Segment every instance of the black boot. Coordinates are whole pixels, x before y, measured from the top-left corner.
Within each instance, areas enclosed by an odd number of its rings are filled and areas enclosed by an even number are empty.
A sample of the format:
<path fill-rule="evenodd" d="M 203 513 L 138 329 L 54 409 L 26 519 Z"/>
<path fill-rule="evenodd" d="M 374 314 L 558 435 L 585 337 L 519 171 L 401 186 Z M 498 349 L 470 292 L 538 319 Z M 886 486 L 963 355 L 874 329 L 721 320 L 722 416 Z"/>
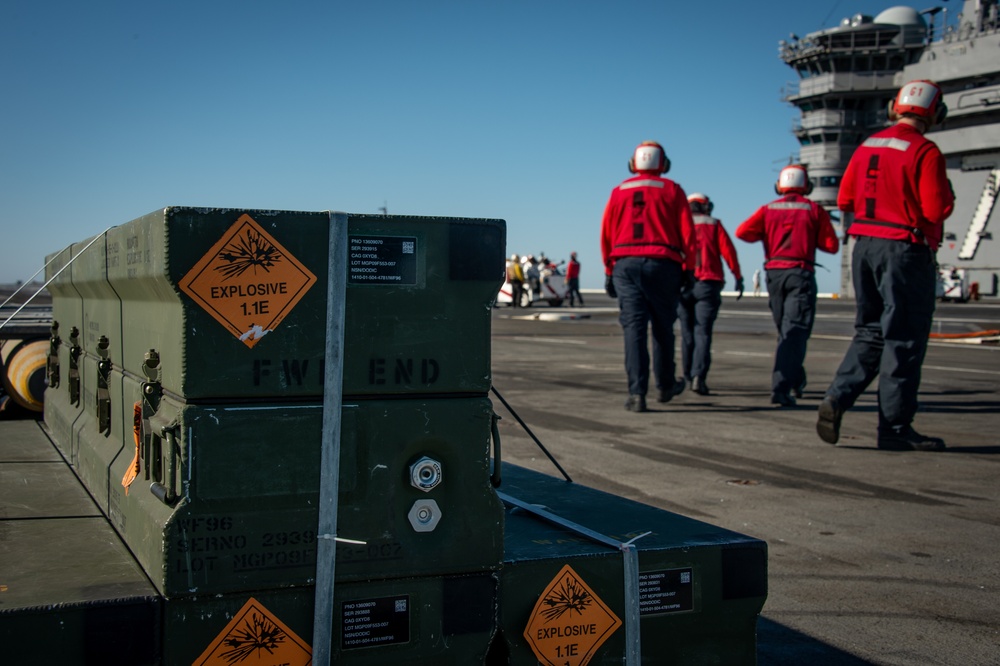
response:
<path fill-rule="evenodd" d="M 878 449 L 894 451 L 943 451 L 946 447 L 944 441 L 939 438 L 922 435 L 909 426 L 887 432 L 879 432 L 877 444 Z"/>
<path fill-rule="evenodd" d="M 830 396 L 825 396 L 818 409 L 818 415 L 816 427 L 817 433 L 824 442 L 831 444 L 836 444 L 839 439 L 839 434 L 843 411 L 839 406 L 836 400 Z"/>

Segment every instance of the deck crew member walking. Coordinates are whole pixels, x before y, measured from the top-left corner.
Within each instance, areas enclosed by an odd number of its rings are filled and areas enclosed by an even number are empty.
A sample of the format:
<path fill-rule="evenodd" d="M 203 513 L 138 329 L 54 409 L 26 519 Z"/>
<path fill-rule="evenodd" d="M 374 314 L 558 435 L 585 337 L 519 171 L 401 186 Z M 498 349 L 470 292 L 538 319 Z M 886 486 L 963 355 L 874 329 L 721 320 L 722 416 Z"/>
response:
<path fill-rule="evenodd" d="M 667 402 L 684 390 L 685 382 L 675 376 L 673 325 L 677 316 L 677 302 L 686 270 L 693 271 L 694 245 L 694 225 L 684 191 L 677 183 L 662 176 L 669 170 L 670 163 L 661 145 L 647 140 L 638 146 L 629 162 L 629 170 L 635 175 L 613 189 L 603 215 L 601 234 L 602 257 L 606 270 L 606 292 L 618 300 L 620 311 L 619 319 L 624 331 L 625 360 L 629 395 L 624 407 L 633 412 L 646 412 L 646 394 L 648 389 L 650 359 L 647 330 L 651 323 L 653 337 L 662 353 L 655 354 L 653 372 L 660 402 Z"/>
<path fill-rule="evenodd" d="M 890 106 L 890 117 L 896 124 L 868 138 L 855 152 L 844 175 L 838 197 L 838 208 L 855 215 L 847 233 L 856 238 L 852 259 L 853 282 L 856 295 L 855 336 L 818 411 L 817 432 L 823 440 L 834 445 L 838 440 L 842 415 L 878 375 L 878 420 L 877 445 L 879 449 L 936 451 L 945 449 L 943 440 L 918 434 L 911 425 L 917 410 L 917 395 L 935 307 L 936 253 L 942 238 L 944 220 L 952 213 L 954 198 L 946 174 L 945 161 L 936 144 L 923 136 L 934 124 L 942 122 L 947 112 L 939 86 L 930 81 L 913 81 L 903 86 Z"/>
<path fill-rule="evenodd" d="M 567 292 L 569 299 L 570 307 L 575 307 L 575 300 L 579 300 L 580 307 L 584 307 L 584 301 L 579 290 L 579 278 L 581 266 L 577 258 L 577 254 L 575 251 L 570 253 L 570 259 L 566 271 L 566 276 Z"/>
<path fill-rule="evenodd" d="M 806 198 L 812 188 L 806 168 L 801 165 L 790 165 L 781 170 L 775 189 L 782 197 L 761 207 L 737 228 L 735 236 L 747 242 L 763 241 L 769 306 L 778 332 L 778 340 L 772 377 L 771 403 L 783 408 L 796 405 L 793 392 L 800 398 L 806 382 L 804 364 L 808 341 L 814 324 L 817 294 L 815 274 L 815 253 L 817 249 L 834 254 L 839 248 L 839 242 L 828 213 L 818 204 Z"/>
<path fill-rule="evenodd" d="M 681 351 L 683 377 L 689 382 L 692 391 L 701 395 L 710 395 L 706 379 L 711 363 L 712 330 L 722 302 L 721 293 L 724 284 L 723 259 L 735 278 L 735 288 L 738 293 L 737 300 L 742 299 L 744 285 L 736 251 L 731 239 L 720 221 L 711 215 L 714 205 L 706 194 L 695 193 L 688 196 L 696 232 L 695 282 L 682 290 L 677 308 L 682 340 Z"/>
<path fill-rule="evenodd" d="M 512 307 L 516 308 L 521 306 L 524 281 L 524 275 L 519 256 L 514 254 L 507 263 L 506 268 L 506 278 L 511 286 Z"/>

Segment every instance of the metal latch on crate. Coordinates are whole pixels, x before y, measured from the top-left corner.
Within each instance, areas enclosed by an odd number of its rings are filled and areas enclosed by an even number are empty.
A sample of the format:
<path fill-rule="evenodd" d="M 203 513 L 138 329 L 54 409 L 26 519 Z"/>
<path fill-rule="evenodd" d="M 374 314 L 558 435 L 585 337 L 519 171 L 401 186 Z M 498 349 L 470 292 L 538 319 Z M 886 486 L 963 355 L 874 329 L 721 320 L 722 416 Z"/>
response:
<path fill-rule="evenodd" d="M 98 431 L 106 435 L 111 434 L 111 401 L 109 388 L 112 365 L 108 351 L 110 344 L 109 338 L 102 335 L 98 343 L 98 354 L 100 358 L 97 365 L 97 380 L 96 403 L 98 426 Z"/>
<path fill-rule="evenodd" d="M 51 325 L 50 330 L 49 350 L 47 358 L 47 374 L 48 386 L 51 388 L 58 388 L 60 381 L 60 369 L 58 355 L 61 343 L 61 339 L 59 335 L 59 322 L 54 320 Z"/>
<path fill-rule="evenodd" d="M 75 326 L 71 327 L 70 336 L 69 365 L 68 376 L 70 399 L 70 403 L 78 407 L 80 403 L 81 381 L 79 362 L 80 357 L 82 354 L 82 348 L 79 343 L 79 329 Z"/>

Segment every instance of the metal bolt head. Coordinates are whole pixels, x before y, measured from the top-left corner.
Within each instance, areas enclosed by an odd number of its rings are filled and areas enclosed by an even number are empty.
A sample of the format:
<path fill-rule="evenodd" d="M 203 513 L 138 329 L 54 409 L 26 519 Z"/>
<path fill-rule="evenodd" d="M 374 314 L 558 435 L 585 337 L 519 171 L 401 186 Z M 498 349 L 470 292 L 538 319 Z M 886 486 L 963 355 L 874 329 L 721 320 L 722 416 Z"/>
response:
<path fill-rule="evenodd" d="M 441 518 L 441 512 L 439 507 L 435 500 L 431 499 L 424 499 L 415 501 L 408 513 L 408 519 L 415 532 L 431 532 L 436 528 Z"/>
<path fill-rule="evenodd" d="M 442 470 L 441 463 L 425 455 L 410 466 L 410 481 L 412 486 L 424 492 L 429 492 L 442 482 Z"/>

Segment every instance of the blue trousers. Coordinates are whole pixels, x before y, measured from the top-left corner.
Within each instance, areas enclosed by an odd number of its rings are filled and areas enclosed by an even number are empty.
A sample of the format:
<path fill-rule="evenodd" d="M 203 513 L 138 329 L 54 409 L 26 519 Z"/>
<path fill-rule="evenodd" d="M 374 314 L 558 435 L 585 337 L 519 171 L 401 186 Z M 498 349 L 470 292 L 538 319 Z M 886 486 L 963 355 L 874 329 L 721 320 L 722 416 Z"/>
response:
<path fill-rule="evenodd" d="M 691 290 L 681 292 L 677 310 L 681 336 L 681 363 L 684 378 L 688 380 L 697 377 L 704 380 L 707 376 L 711 363 L 711 349 L 713 328 L 722 302 L 721 295 L 724 282 L 713 280 L 698 280 Z"/>
<path fill-rule="evenodd" d="M 636 257 L 625 257 L 616 260 L 612 276 L 620 310 L 619 320 L 624 332 L 625 360 L 629 394 L 645 396 L 648 390 L 650 358 L 648 343 L 648 331 L 650 324 L 657 352 L 654 356 L 653 372 L 657 389 L 671 389 L 675 381 L 674 342 L 673 326 L 677 316 L 677 305 L 682 275 L 681 265 L 671 260 Z"/>
<path fill-rule="evenodd" d="M 802 384 L 805 378 L 804 363 L 807 351 L 807 345 L 814 323 L 817 298 L 817 288 L 814 272 L 805 269 L 791 268 L 767 271 L 767 284 L 769 295 L 769 305 L 778 333 L 778 340 L 772 376 L 772 393 L 786 395 Z"/>
<path fill-rule="evenodd" d="M 581 307 L 585 304 L 579 289 L 579 278 L 567 278 L 568 297 L 572 308 L 575 304 L 575 300 L 579 300 Z"/>
<path fill-rule="evenodd" d="M 855 243 L 852 259 L 853 280 L 856 296 L 856 317 L 854 338 L 827 393 L 843 409 L 849 409 L 878 375 L 879 432 L 885 432 L 911 425 L 918 407 L 917 397 L 921 376 L 921 368 L 926 351 L 935 307 L 936 259 L 929 247 L 902 241 L 859 236 Z"/>

